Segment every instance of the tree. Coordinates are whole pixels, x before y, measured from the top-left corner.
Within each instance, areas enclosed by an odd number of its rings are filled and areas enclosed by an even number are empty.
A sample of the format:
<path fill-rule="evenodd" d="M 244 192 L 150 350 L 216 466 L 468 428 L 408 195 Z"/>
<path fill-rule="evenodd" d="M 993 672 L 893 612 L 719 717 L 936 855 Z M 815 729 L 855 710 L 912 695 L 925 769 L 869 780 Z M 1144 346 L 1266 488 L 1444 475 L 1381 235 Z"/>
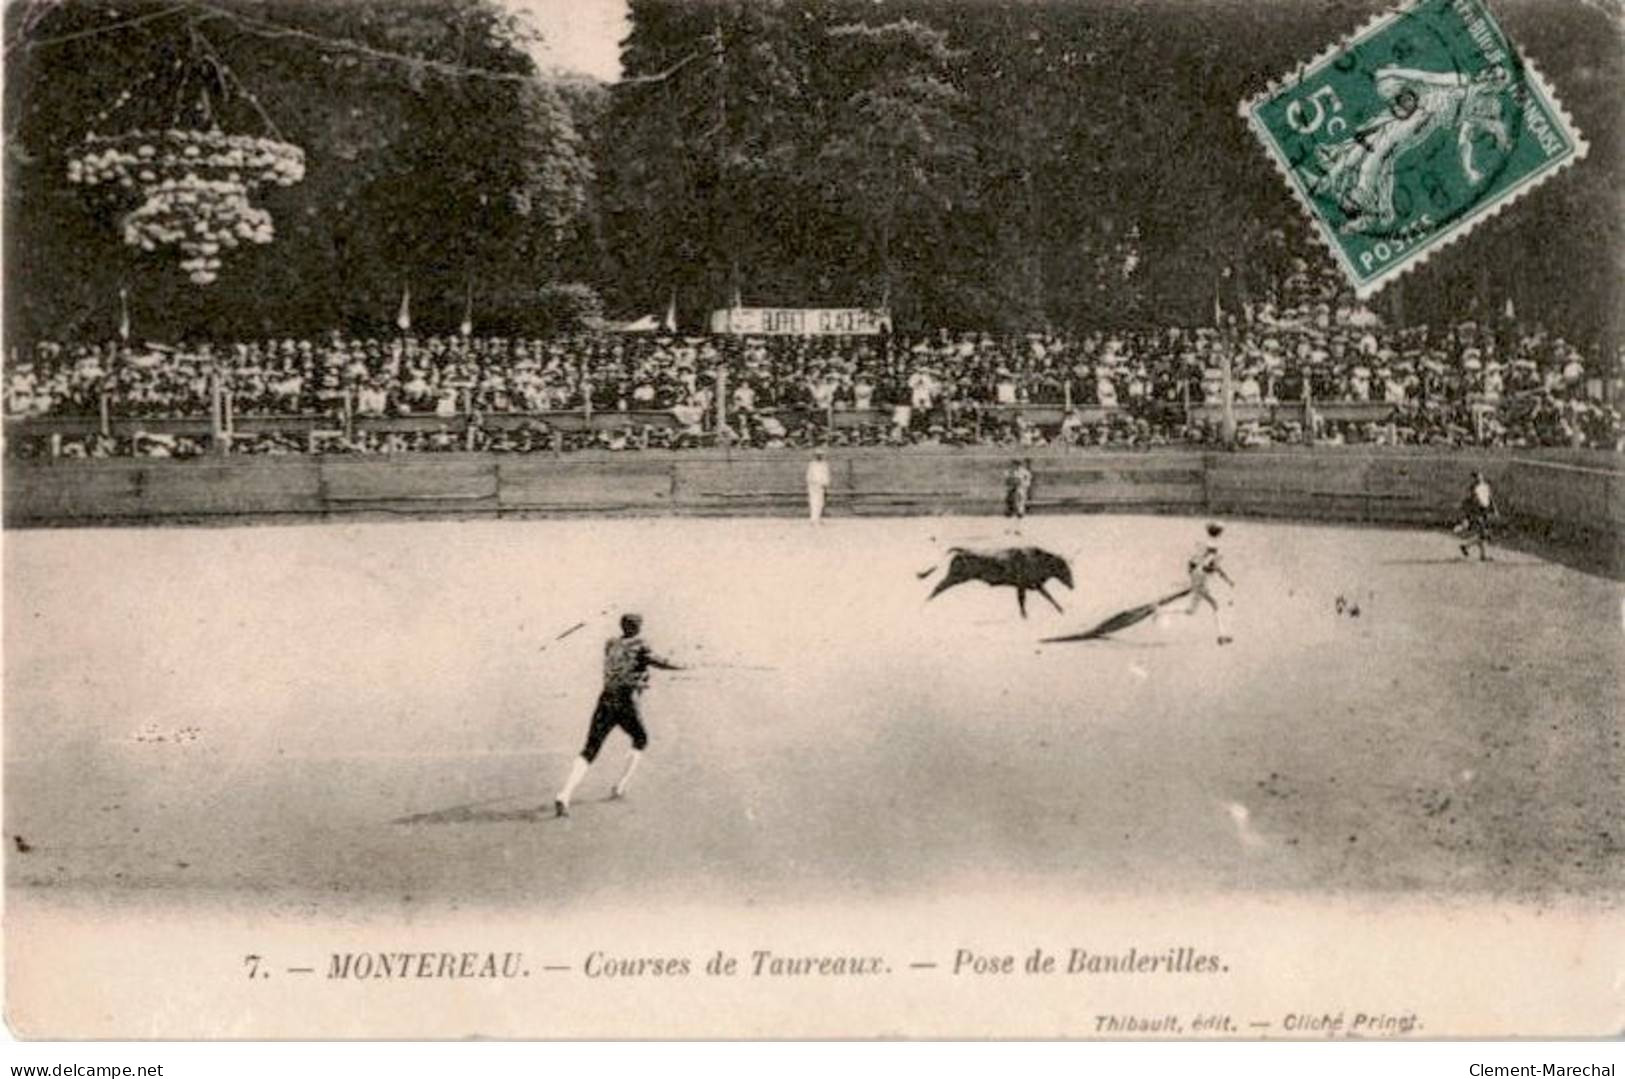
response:
<path fill-rule="evenodd" d="M 385 327 L 404 284 L 410 280 L 420 323 L 450 328 L 460 322 L 466 295 L 486 282 L 525 279 L 534 287 L 557 275 L 585 211 L 592 170 L 563 99 L 539 78 L 526 47 L 528 28 L 493 0 L 426 0 L 410 5 L 371 0 L 290 5 L 252 0 L 185 3 L 72 1 L 14 4 L 6 13 L 7 256 L 14 286 L 7 290 L 8 329 L 13 333 L 107 332 L 119 284 L 128 283 L 139 333 L 312 332 L 336 325 L 367 330 Z M 198 125 L 196 86 L 211 85 L 209 110 L 226 130 L 275 131 L 306 150 L 305 182 L 264 199 L 278 231 L 272 247 L 228 259 L 219 287 L 200 291 L 165 262 L 124 248 L 115 227 L 121 208 L 93 207 L 65 184 L 65 161 L 88 131 Z"/>
<path fill-rule="evenodd" d="M 963 97 L 947 73 L 954 56 L 944 33 L 912 19 L 876 26 L 855 22 L 830 28 L 827 72 L 833 100 L 829 125 L 818 154 L 822 180 L 834 200 L 845 206 L 861 230 L 873 261 L 867 292 L 874 301 L 917 307 L 925 239 L 944 232 L 966 187 L 965 174 L 974 156 L 957 117 Z"/>
<path fill-rule="evenodd" d="M 821 106 L 808 96 L 812 41 L 808 13 L 778 0 L 713 0 L 676 4 L 663 0 L 631 0 L 632 31 L 624 45 L 622 63 L 627 79 L 618 89 L 606 121 L 603 202 L 606 245 L 619 280 L 611 295 L 626 309 L 649 311 L 665 305 L 670 289 L 679 290 L 686 304 L 724 305 L 745 289 L 788 297 L 801 289 L 793 252 L 804 251 L 819 209 L 805 202 L 804 162 Z"/>

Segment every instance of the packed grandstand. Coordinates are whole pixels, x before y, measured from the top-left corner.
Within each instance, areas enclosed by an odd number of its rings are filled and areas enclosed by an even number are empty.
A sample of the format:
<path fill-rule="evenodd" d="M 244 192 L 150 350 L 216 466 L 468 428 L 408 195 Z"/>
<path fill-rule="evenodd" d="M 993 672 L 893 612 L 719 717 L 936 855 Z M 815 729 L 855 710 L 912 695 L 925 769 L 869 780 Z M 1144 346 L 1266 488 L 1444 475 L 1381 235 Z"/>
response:
<path fill-rule="evenodd" d="M 1517 322 L 1514 312 L 1453 325 L 1389 327 L 1373 312 L 1328 288 L 1218 316 L 1211 327 L 1132 328 L 1084 333 L 762 336 L 597 332 L 530 339 L 449 334 L 173 343 L 40 343 L 14 354 L 5 374 L 8 456 L 190 456 L 216 448 L 234 453 L 550 452 L 736 446 L 1070 445 L 1124 448 L 1219 441 L 1228 357 L 1236 446 L 1315 442 L 1452 446 L 1550 446 L 1625 449 L 1618 394 L 1621 357 L 1585 352 L 1554 333 Z M 213 428 L 176 430 L 164 421 L 211 418 Z M 29 425 L 30 418 L 79 419 L 76 424 Z"/>

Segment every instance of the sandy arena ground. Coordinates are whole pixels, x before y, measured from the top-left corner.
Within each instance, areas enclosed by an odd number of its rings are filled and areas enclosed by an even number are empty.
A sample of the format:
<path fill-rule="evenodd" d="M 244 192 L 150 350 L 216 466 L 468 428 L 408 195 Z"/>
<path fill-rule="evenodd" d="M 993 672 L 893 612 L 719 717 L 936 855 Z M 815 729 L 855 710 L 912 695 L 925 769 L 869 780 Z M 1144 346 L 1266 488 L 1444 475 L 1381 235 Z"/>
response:
<path fill-rule="evenodd" d="M 1064 616 L 1034 596 L 1024 623 L 1009 592 L 971 583 L 924 604 L 932 582 L 915 579 L 947 543 L 1000 545 L 1002 524 L 991 519 L 745 520 L 364 523 L 288 527 L 10 532 L 5 538 L 5 817 L 8 896 L 13 908 L 57 896 L 170 903 L 263 902 L 287 911 L 554 909 L 665 893 L 734 903 L 924 895 L 971 874 L 1088 894 L 1126 891 L 1408 895 L 1614 903 L 1625 891 L 1625 797 L 1620 717 L 1624 586 L 1509 551 L 1489 565 L 1463 562 L 1445 534 L 1235 522 L 1223 540 L 1234 590 L 1233 647 L 1217 648 L 1208 614 L 1145 623 L 1108 643 L 1039 646 L 1039 637 L 1074 630 L 1175 587 L 1201 521 L 1149 517 L 1047 517 L 1029 522 L 1025 539 L 1074 558 L 1077 591 L 1056 590 Z M 601 644 L 624 609 L 643 612 L 649 641 L 695 670 L 656 677 L 643 707 L 654 742 L 629 800 L 605 802 L 627 746 L 616 733 L 580 792 L 574 818 L 555 822 L 546 806 L 580 744 L 597 689 Z M 1361 605 L 1358 619 L 1334 613 L 1339 592 Z"/>

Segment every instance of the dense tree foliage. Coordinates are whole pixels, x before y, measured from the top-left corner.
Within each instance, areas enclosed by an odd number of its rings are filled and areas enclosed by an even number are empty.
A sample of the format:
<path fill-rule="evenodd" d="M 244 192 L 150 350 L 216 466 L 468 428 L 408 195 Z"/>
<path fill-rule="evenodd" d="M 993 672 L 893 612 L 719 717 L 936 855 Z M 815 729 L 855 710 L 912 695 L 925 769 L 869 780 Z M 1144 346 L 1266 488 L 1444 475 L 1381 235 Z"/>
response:
<path fill-rule="evenodd" d="M 105 332 L 116 323 L 117 287 L 128 284 L 135 321 L 150 332 L 310 332 L 325 328 L 388 325 L 407 286 L 419 321 L 445 329 L 458 324 L 470 293 L 477 294 L 484 324 L 510 319 L 533 301 L 536 289 L 558 275 L 585 218 L 592 168 L 563 96 L 535 76 L 522 25 L 491 0 L 334 0 L 295 4 L 232 0 L 196 5 L 140 2 L 16 3 L 6 10 L 6 238 L 8 323 L 20 331 Z M 209 126 L 254 134 L 275 133 L 306 150 L 305 181 L 263 198 L 278 230 L 275 243 L 228 258 L 219 284 L 198 289 L 162 254 L 144 254 L 121 244 L 115 222 L 128 205 L 92 205 L 65 181 L 65 163 L 87 132 Z"/>
<path fill-rule="evenodd" d="M 471 305 L 479 327 L 524 326 L 546 284 L 589 282 L 617 315 L 663 311 L 675 295 L 686 326 L 728 301 L 798 305 L 891 304 L 901 325 L 1010 329 L 1212 319 L 1215 299 L 1231 311 L 1281 278 L 1296 259 L 1327 260 L 1236 111 L 1237 102 L 1379 11 L 1381 0 L 1304 4 L 1147 0 L 633 0 L 620 84 L 537 75 L 524 27 L 494 0 L 24 0 L 6 9 L 6 309 L 12 332 L 104 333 L 116 323 L 117 287 L 128 283 L 138 323 L 154 332 L 296 330 L 387 326 L 408 283 L 418 325 L 449 331 Z M 1378 306 L 1409 321 L 1492 314 L 1506 304 L 1581 339 L 1616 335 L 1625 252 L 1622 29 L 1603 4 L 1502 0 L 1496 8 L 1510 35 L 1543 68 L 1592 145 L 1589 157 L 1383 293 Z M 217 285 L 198 289 L 166 259 L 123 247 L 116 226 L 121 207 L 91 200 L 64 182 L 64 161 L 88 131 L 209 122 L 202 109 L 231 131 L 277 131 L 306 150 L 306 180 L 262 197 L 279 230 L 274 244 L 232 257 Z"/>
<path fill-rule="evenodd" d="M 1322 259 L 1295 205 L 1237 115 L 1237 103 L 1386 6 L 1376 0 L 1309 5 L 1103 0 L 1033 3 L 1010 0 L 632 0 L 633 30 L 622 56 L 629 77 L 670 76 L 617 94 L 612 104 L 613 162 L 603 170 L 607 247 L 628 255 L 606 282 L 622 302 L 651 309 L 675 286 L 691 309 L 727 301 L 737 280 L 755 302 L 873 302 L 887 290 L 904 323 L 991 328 L 1211 319 L 1215 297 L 1233 310 L 1303 258 Z M 1489 313 L 1513 299 L 1520 311 L 1589 338 L 1613 331 L 1625 244 L 1620 211 L 1624 66 L 1620 26 L 1602 5 L 1512 0 L 1496 5 L 1510 35 L 1546 70 L 1592 146 L 1589 158 L 1383 294 L 1381 307 L 1412 320 Z"/>

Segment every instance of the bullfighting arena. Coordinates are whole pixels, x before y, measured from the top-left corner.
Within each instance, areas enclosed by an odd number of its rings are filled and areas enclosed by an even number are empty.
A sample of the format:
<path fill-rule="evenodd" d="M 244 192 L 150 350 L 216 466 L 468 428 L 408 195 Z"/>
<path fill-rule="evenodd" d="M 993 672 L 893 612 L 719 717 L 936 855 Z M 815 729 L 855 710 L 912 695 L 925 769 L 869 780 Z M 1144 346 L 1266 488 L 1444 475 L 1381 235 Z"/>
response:
<path fill-rule="evenodd" d="M 1201 518 L 1058 515 L 1030 520 L 1019 542 L 994 518 L 833 519 L 819 529 L 797 520 L 417 521 L 247 528 L 12 531 L 5 538 L 5 793 L 8 902 L 13 914 L 60 904 L 157 904 L 168 910 L 251 909 L 329 919 L 522 910 L 556 915 L 671 897 L 739 906 L 932 896 L 973 878 L 1067 894 L 1371 896 L 1614 905 L 1625 891 L 1625 754 L 1620 739 L 1623 586 L 1504 548 L 1493 563 L 1464 562 L 1445 533 L 1231 521 L 1224 540 L 1234 645 L 1216 647 L 1210 615 L 1174 612 L 1100 643 L 1039 645 L 1171 590 L 1201 532 Z M 549 803 L 582 739 L 598 687 L 601 645 L 623 610 L 642 612 L 651 644 L 691 670 L 656 674 L 643 706 L 653 742 L 629 799 L 607 801 L 627 743 L 614 733 L 566 820 L 553 820 Z M 924 603 L 932 582 L 916 578 L 949 544 L 1034 543 L 1072 558 L 1077 590 L 1052 587 L 1066 614 L 1032 596 L 1024 623 L 1010 591 L 971 583 Z M 1334 609 L 1338 595 L 1359 605 L 1358 618 Z"/>

